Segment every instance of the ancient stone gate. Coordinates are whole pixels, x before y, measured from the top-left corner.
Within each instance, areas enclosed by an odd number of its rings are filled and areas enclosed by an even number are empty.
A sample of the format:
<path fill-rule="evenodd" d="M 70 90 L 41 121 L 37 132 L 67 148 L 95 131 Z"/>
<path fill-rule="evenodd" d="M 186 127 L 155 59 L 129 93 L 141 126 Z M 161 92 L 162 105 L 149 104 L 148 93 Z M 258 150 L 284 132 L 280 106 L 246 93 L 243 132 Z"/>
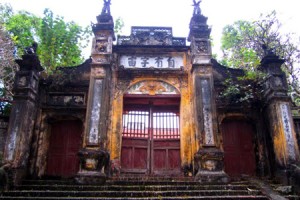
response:
<path fill-rule="evenodd" d="M 189 45 L 186 44 L 186 38 L 173 36 L 172 27 L 132 27 L 130 36 L 119 36 L 115 42 L 113 18 L 110 13 L 110 1 L 104 1 L 104 7 L 92 28 L 94 35 L 92 46 L 91 57 L 78 67 L 60 68 L 61 74 L 45 78 L 40 77 L 41 66 L 36 54 L 24 55 L 18 62 L 20 69 L 16 77 L 15 94 L 14 102 L 10 119 L 4 157 L 11 165 L 15 182 L 28 175 L 34 177 L 52 176 L 73 177 L 80 183 L 90 182 L 102 183 L 110 176 L 118 176 L 124 174 L 130 174 L 166 176 L 191 176 L 200 182 L 228 182 L 230 178 L 244 174 L 261 176 L 274 175 L 284 177 L 290 165 L 299 162 L 299 152 L 290 110 L 290 99 L 287 94 L 286 78 L 280 67 L 284 61 L 269 51 L 261 62 L 260 70 L 269 75 L 262 86 L 252 85 L 263 92 L 261 97 L 245 104 L 237 104 L 233 101 L 234 97 L 227 99 L 219 95 L 226 89 L 225 80 L 230 78 L 237 84 L 244 84 L 237 78 L 245 75 L 242 70 L 229 68 L 220 64 L 212 58 L 210 38 L 210 28 L 207 24 L 207 18 L 202 15 L 199 2 L 194 4 L 194 10 L 189 26 L 190 32 L 188 36 Z"/>

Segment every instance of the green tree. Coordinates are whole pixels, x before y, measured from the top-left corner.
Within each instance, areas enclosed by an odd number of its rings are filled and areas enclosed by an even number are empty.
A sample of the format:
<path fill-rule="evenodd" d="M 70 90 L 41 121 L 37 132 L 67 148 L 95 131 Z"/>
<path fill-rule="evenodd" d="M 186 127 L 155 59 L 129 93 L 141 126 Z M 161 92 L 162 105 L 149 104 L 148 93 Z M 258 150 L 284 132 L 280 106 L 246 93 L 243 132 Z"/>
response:
<path fill-rule="evenodd" d="M 3 24 L 7 32 L 10 34 L 13 41 L 17 48 L 17 55 L 20 55 L 19 56 L 23 54 L 23 49 L 26 47 L 31 46 L 34 40 L 38 40 L 39 39 L 37 33 L 41 24 L 41 19 L 38 17 L 28 12 L 24 11 L 21 11 L 16 14 L 11 15 L 4 24 Z"/>
<path fill-rule="evenodd" d="M 38 17 L 26 11 L 20 11 L 15 13 L 10 5 L 6 4 L 0 4 L 0 111 L 4 112 L 12 98 L 13 94 L 12 90 L 15 74 L 19 66 L 13 61 L 20 57 L 24 52 L 25 47 L 31 46 L 34 41 L 38 43 L 38 55 L 44 68 L 45 68 L 49 75 L 55 70 L 57 66 L 73 66 L 79 64 L 83 61 L 83 56 L 81 55 L 81 51 L 89 42 L 89 38 L 91 35 L 91 28 L 89 27 L 84 28 L 73 22 L 65 22 L 63 17 L 55 16 L 49 9 L 45 9 L 44 13 L 44 17 Z"/>
<path fill-rule="evenodd" d="M 52 11 L 47 8 L 44 12 L 44 16 L 38 33 L 40 40 L 38 51 L 39 57 L 40 55 L 41 62 L 46 69 L 48 73 L 54 71 L 57 66 L 72 66 L 77 65 L 83 62 L 83 58 L 81 54 L 83 48 L 87 46 L 91 32 L 90 27 L 83 28 L 73 22 L 65 22 L 63 17 L 53 15 Z"/>
<path fill-rule="evenodd" d="M 260 74 L 256 70 L 259 65 L 261 60 L 265 54 L 265 50 L 261 47 L 267 47 L 268 50 L 271 50 L 286 61 L 282 69 L 287 73 L 288 81 L 293 99 L 296 100 L 300 97 L 300 84 L 299 79 L 300 73 L 299 69 L 300 59 L 300 50 L 299 41 L 295 40 L 294 34 L 284 34 L 281 30 L 281 24 L 276 15 L 275 10 L 271 13 L 266 15 L 261 15 L 257 21 L 238 21 L 231 25 L 225 26 L 223 30 L 223 35 L 221 40 L 223 55 L 223 59 L 220 63 L 236 68 L 244 68 L 253 79 L 258 77 L 254 75 Z"/>
<path fill-rule="evenodd" d="M 120 17 L 118 17 L 115 21 L 114 27 L 114 31 L 117 36 L 119 36 L 122 32 L 122 30 L 124 26 L 124 22 L 122 18 Z"/>
<path fill-rule="evenodd" d="M 19 56 L 23 54 L 23 49 L 31 45 L 35 40 L 38 44 L 38 54 L 42 65 L 46 70 L 47 73 L 51 73 L 59 66 L 72 66 L 77 65 L 83 62 L 83 57 L 81 53 L 83 48 L 86 47 L 89 42 L 89 38 L 91 35 L 91 28 L 89 27 L 84 28 L 78 25 L 74 22 L 66 22 L 62 16 L 55 16 L 51 10 L 45 8 L 44 15 L 42 18 L 36 16 L 31 13 L 24 11 L 20 11 L 15 14 L 10 6 L 0 4 L 0 22 L 2 22 L 5 29 L 10 35 L 17 48 L 17 53 Z"/>
<path fill-rule="evenodd" d="M 12 100 L 12 91 L 14 80 L 15 73 L 17 69 L 17 65 L 14 61 L 15 57 L 14 56 L 14 44 L 8 34 L 4 29 L 2 25 L 0 23 L 0 99 L 1 105 L 0 105 L 2 112 L 4 105 L 8 102 Z"/>

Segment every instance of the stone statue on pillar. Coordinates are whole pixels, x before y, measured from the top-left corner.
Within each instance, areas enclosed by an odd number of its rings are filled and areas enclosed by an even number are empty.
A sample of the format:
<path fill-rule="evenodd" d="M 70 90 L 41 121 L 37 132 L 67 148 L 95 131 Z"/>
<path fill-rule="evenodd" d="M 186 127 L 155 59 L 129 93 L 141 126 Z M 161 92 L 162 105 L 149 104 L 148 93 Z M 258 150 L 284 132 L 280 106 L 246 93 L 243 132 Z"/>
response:
<path fill-rule="evenodd" d="M 200 6 L 201 0 L 199 0 L 197 3 L 196 0 L 193 0 L 193 4 L 194 8 L 193 15 L 201 15 L 201 11 Z"/>
<path fill-rule="evenodd" d="M 105 14 L 109 14 L 110 16 L 110 8 L 111 0 L 104 0 L 104 5 L 101 13 L 102 15 Z"/>

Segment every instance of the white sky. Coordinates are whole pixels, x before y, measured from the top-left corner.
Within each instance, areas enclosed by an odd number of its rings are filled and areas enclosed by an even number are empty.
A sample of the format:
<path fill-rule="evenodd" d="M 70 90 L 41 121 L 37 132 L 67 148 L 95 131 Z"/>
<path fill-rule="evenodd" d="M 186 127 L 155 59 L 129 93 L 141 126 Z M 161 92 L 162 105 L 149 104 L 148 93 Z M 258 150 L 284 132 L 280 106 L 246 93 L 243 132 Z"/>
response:
<path fill-rule="evenodd" d="M 217 53 L 219 49 L 219 41 L 221 37 L 222 29 L 225 25 L 231 24 L 237 20 L 250 20 L 257 19 L 261 13 L 267 14 L 276 9 L 278 17 L 283 24 L 283 29 L 287 32 L 293 32 L 300 36 L 300 28 L 299 23 L 300 21 L 299 0 L 209 0 L 202 0 L 200 5 L 202 13 L 208 18 L 208 24 L 212 29 L 211 35 L 214 41 L 213 53 Z M 125 23 L 123 31 L 123 35 L 130 35 L 130 26 L 162 26 L 173 27 L 173 36 L 178 37 L 188 37 L 190 19 L 193 11 L 192 0 L 111 0 L 111 13 L 114 18 L 121 17 Z M 77 0 L 0 0 L 0 3 L 10 3 L 14 10 L 25 10 L 43 17 L 43 12 L 45 8 L 49 8 L 57 15 L 63 16 L 68 21 L 74 21 L 83 26 L 89 25 L 96 22 L 96 16 L 100 14 L 103 4 L 103 0 L 87 0 L 83 1 Z"/>

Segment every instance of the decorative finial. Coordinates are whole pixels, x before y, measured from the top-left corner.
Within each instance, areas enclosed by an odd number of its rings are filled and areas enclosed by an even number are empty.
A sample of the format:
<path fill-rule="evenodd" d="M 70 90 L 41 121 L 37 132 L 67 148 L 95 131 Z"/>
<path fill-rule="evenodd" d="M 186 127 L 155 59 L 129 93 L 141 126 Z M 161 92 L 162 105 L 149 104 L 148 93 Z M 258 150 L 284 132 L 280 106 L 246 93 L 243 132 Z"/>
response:
<path fill-rule="evenodd" d="M 111 0 L 103 0 L 104 2 L 104 4 L 101 14 L 109 14 L 110 16 L 110 8 Z"/>
<path fill-rule="evenodd" d="M 25 46 L 24 53 L 26 55 L 36 55 L 37 51 L 38 44 L 36 44 L 38 43 L 34 41 L 32 44 L 32 46 L 26 47 Z"/>
<path fill-rule="evenodd" d="M 200 4 L 202 0 L 200 0 L 196 2 L 196 0 L 193 0 L 193 4 L 194 8 L 193 15 L 201 15 L 201 13 Z"/>
<path fill-rule="evenodd" d="M 275 49 L 269 48 L 269 46 L 265 44 L 262 44 L 262 48 L 264 52 L 264 56 L 271 56 L 275 55 L 274 50 Z"/>

